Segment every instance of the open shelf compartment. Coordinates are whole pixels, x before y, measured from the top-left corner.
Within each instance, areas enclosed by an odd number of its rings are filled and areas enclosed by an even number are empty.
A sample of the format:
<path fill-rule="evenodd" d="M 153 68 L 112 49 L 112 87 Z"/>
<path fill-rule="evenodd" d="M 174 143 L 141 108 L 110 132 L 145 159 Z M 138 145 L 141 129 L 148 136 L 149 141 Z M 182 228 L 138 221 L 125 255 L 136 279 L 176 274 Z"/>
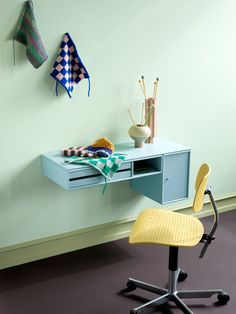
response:
<path fill-rule="evenodd" d="M 139 160 L 133 161 L 133 176 L 136 177 L 154 174 L 161 173 L 162 173 L 162 156 L 157 156 L 159 157 L 150 158 Z"/>

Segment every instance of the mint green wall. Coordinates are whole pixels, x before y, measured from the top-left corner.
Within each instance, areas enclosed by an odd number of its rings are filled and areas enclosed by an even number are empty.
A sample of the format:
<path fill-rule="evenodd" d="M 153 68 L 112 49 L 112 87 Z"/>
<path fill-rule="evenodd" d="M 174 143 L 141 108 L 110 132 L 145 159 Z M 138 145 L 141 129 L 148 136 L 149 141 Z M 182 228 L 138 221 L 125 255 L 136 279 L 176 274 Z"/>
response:
<path fill-rule="evenodd" d="M 151 85 L 156 76 L 160 77 L 158 122 L 158 136 L 192 147 L 191 172 L 191 187 L 198 165 L 204 161 L 209 162 L 214 170 L 211 179 L 217 198 L 235 194 L 236 190 L 235 126 L 236 98 L 236 22 L 235 18 L 236 4 L 234 0 L 95 0 L 90 1 L 74 0 L 65 1 L 59 0 L 34 0 L 35 13 L 39 28 L 51 57 L 37 70 L 26 60 L 24 47 L 16 42 L 16 66 L 13 65 L 12 34 L 22 8 L 22 1 L 16 0 L 6 1 L 0 0 L 1 11 L 0 28 L 0 139 L 1 147 L 0 186 L 0 243 L 2 247 L 99 224 L 135 216 L 145 206 L 157 206 L 154 202 L 133 192 L 127 183 L 118 183 L 108 186 L 106 193 L 102 196 L 102 187 L 67 192 L 41 175 L 40 154 L 70 145 L 87 145 L 102 136 L 106 136 L 116 143 L 129 140 L 127 133 L 130 122 L 125 106 L 130 106 L 137 115 L 143 98 L 137 81 L 143 73 L 147 79 L 148 90 L 151 94 Z M 76 87 L 71 100 L 60 88 L 60 97 L 54 97 L 54 82 L 49 76 L 62 35 L 66 30 L 70 33 L 91 76 L 91 97 L 87 98 L 87 81 L 83 81 Z"/>

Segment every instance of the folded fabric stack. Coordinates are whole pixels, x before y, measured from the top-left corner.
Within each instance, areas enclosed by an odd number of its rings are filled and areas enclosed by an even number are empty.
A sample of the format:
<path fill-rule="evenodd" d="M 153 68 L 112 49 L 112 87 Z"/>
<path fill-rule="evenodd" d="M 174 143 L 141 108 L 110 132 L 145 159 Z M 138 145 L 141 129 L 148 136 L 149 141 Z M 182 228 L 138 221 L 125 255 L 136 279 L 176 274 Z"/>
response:
<path fill-rule="evenodd" d="M 125 156 L 118 153 L 114 153 L 114 146 L 112 142 L 104 137 L 97 140 L 94 144 L 87 146 L 81 146 L 66 148 L 61 151 L 61 155 L 70 157 L 70 160 L 65 160 L 64 163 L 66 164 L 70 163 L 85 164 L 89 165 L 93 167 L 99 171 L 106 179 L 111 180 L 115 173 L 120 169 L 121 163 L 125 160 Z"/>
<path fill-rule="evenodd" d="M 109 157 L 114 151 L 114 146 L 112 142 L 108 139 L 105 137 L 102 138 L 97 140 L 94 144 L 87 146 L 79 146 L 67 148 L 63 149 L 61 153 L 65 156 L 77 156 L 94 158 L 103 157 Z"/>

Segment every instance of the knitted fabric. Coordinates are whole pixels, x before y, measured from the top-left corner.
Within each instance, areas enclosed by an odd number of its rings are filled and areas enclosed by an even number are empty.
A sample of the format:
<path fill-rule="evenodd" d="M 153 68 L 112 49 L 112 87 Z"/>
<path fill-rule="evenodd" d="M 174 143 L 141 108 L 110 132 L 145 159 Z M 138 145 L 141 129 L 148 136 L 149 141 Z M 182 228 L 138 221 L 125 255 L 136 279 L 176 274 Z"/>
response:
<path fill-rule="evenodd" d="M 33 11 L 33 5 L 32 1 L 26 1 L 23 12 L 21 16 L 17 30 L 14 36 L 13 41 L 15 40 L 26 46 L 26 54 L 28 58 L 32 65 L 36 68 L 40 67 L 47 59 L 48 55 L 44 44 L 38 30 Z"/>
<path fill-rule="evenodd" d="M 75 85 L 79 83 L 83 79 L 88 79 L 89 86 L 88 89 L 88 97 L 90 94 L 90 80 L 89 75 L 78 54 L 76 47 L 69 34 L 70 33 L 65 33 L 59 49 L 58 55 L 56 60 L 53 66 L 53 70 L 50 74 L 56 81 L 56 93 L 58 97 L 58 82 L 64 87 L 68 94 L 71 99 L 72 93 Z"/>
<path fill-rule="evenodd" d="M 85 150 L 89 152 L 90 153 L 94 154 L 94 157 L 107 157 L 112 154 L 114 150 L 114 146 L 112 142 L 108 139 L 104 137 L 100 139 L 99 139 L 93 144 L 86 147 Z"/>
<path fill-rule="evenodd" d="M 108 157 L 112 154 L 114 150 L 114 146 L 112 142 L 108 139 L 104 137 L 100 139 L 99 139 L 93 144 L 86 147 L 85 146 L 81 146 L 66 148 L 61 151 L 62 155 L 67 156 L 73 156 L 73 155 L 93 158 L 102 157 Z"/>
<path fill-rule="evenodd" d="M 114 153 L 110 156 L 106 158 L 84 158 L 73 156 L 72 155 L 72 160 L 68 162 L 67 160 L 66 164 L 67 163 L 86 164 L 91 166 L 98 170 L 103 176 L 109 180 L 112 180 L 112 178 L 118 170 L 119 170 L 122 163 L 125 159 L 124 155 Z"/>

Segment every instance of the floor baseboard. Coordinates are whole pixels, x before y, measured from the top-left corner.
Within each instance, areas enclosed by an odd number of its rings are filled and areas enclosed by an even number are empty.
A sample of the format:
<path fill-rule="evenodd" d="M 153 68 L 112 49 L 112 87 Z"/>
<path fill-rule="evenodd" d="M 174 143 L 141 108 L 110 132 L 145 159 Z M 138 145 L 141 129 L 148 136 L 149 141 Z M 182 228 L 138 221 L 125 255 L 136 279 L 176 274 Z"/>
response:
<path fill-rule="evenodd" d="M 130 218 L 132 219 L 121 220 L 100 225 L 66 233 L 37 240 L 28 242 L 6 247 L 0 249 L 0 269 L 2 269 L 30 262 L 41 259 L 69 252 L 103 243 L 112 241 L 127 237 L 129 234 L 131 226 L 136 217 Z M 217 203 L 220 213 L 236 209 L 236 195 L 228 197 L 225 197 L 217 200 Z M 211 204 L 206 203 L 203 210 L 199 213 L 194 215 L 199 218 L 212 215 Z M 175 211 L 187 214 L 193 214 L 191 206 L 185 206 L 187 207 L 175 209 Z"/>

